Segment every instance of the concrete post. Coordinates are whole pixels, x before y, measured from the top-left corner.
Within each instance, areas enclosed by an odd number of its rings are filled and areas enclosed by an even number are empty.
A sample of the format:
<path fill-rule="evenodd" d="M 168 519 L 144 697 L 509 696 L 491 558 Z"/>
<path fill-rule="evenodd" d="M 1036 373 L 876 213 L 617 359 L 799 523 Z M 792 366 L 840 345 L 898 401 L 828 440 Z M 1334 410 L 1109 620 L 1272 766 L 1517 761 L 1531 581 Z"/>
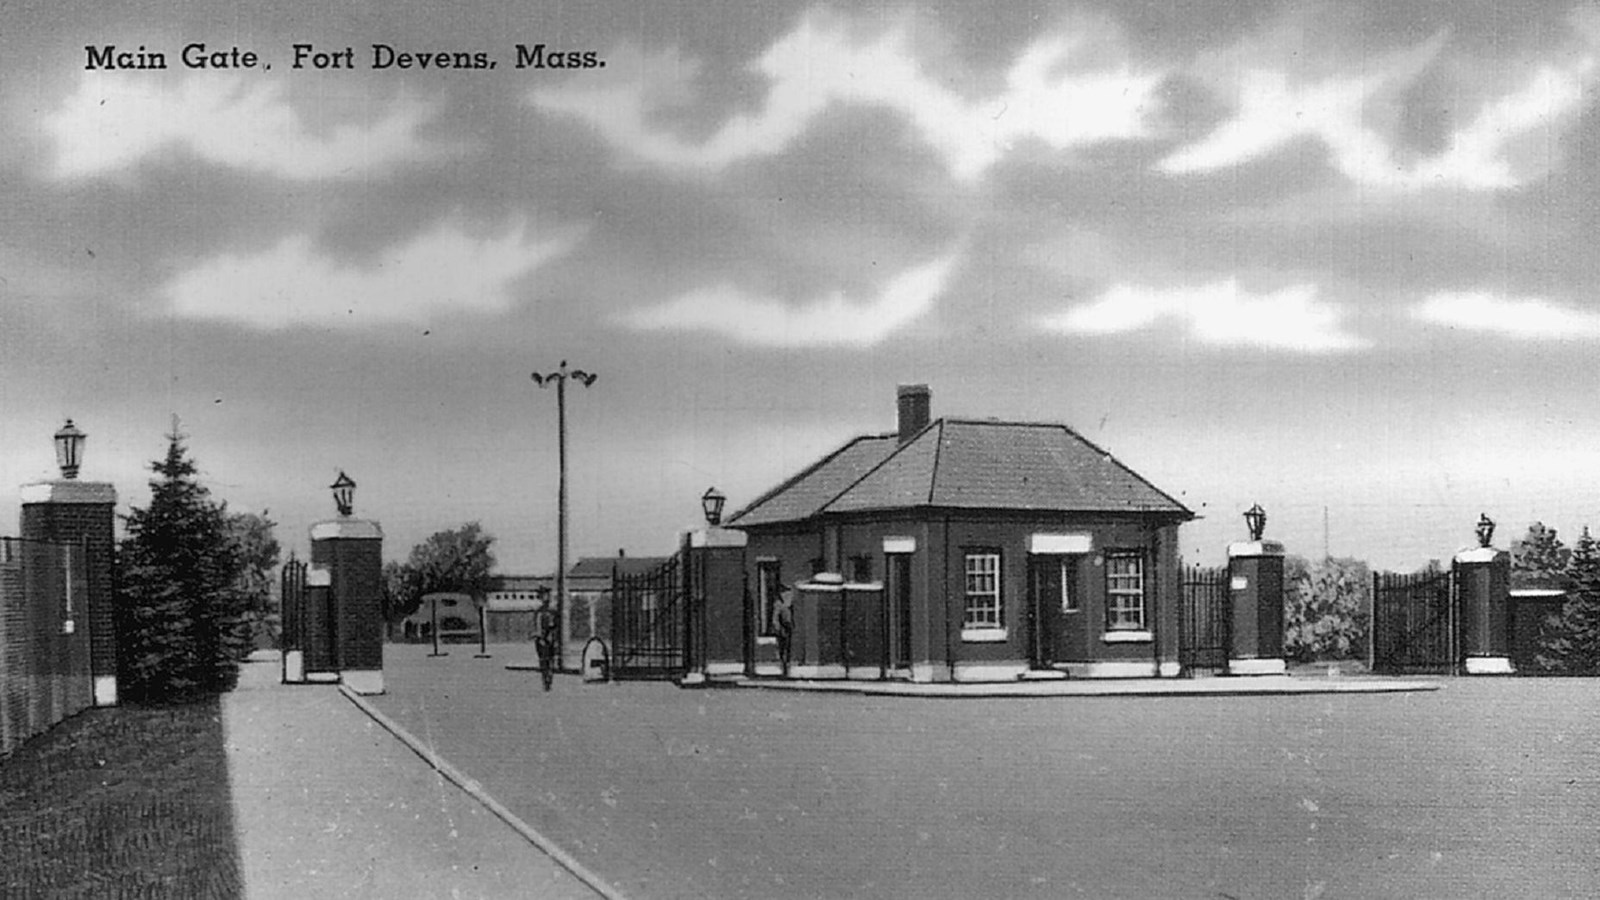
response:
<path fill-rule="evenodd" d="M 745 673 L 745 635 L 747 611 L 745 602 L 744 559 L 748 537 L 744 532 L 717 526 L 710 526 L 688 533 L 686 562 L 690 573 L 688 662 L 691 668 L 684 678 L 685 683 L 700 683 L 708 676 L 736 676 Z"/>
<path fill-rule="evenodd" d="M 1228 674 L 1233 675 L 1279 675 L 1287 673 L 1283 653 L 1284 613 L 1284 550 L 1281 543 L 1268 539 L 1230 544 L 1228 548 L 1232 614 Z"/>
<path fill-rule="evenodd" d="M 1454 559 L 1458 594 L 1459 628 L 1465 673 L 1470 675 L 1493 674 L 1512 674 L 1514 670 L 1509 655 L 1508 626 L 1508 600 L 1510 577 L 1510 555 L 1506 552 L 1488 546 L 1458 553 Z"/>
<path fill-rule="evenodd" d="M 23 539 L 82 545 L 86 553 L 86 625 L 90 638 L 90 668 L 95 706 L 114 706 L 117 702 L 117 645 L 113 614 L 114 588 L 113 574 L 115 488 L 110 484 L 66 479 L 27 485 L 21 489 L 22 508 L 21 529 Z M 75 622 L 74 627 L 86 627 Z"/>
<path fill-rule="evenodd" d="M 383 694 L 382 531 L 377 522 L 349 517 L 316 523 L 311 529 L 311 570 L 308 574 L 308 588 L 324 587 L 327 593 L 326 623 L 330 630 L 331 664 L 341 681 L 360 694 Z M 308 614 L 315 616 L 318 604 L 308 603 Z"/>

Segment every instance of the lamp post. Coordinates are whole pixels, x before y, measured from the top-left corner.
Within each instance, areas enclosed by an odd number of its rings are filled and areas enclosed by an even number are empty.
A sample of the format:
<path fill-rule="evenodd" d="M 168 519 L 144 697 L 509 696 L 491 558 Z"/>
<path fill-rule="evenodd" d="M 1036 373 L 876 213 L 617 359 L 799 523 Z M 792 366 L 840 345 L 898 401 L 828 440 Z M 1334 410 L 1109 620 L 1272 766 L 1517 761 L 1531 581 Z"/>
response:
<path fill-rule="evenodd" d="M 720 525 L 722 513 L 726 500 L 725 496 L 714 487 L 710 487 L 701 497 L 702 510 L 708 524 L 714 527 Z"/>
<path fill-rule="evenodd" d="M 1251 541 L 1261 541 L 1267 518 L 1265 512 L 1259 504 L 1254 504 L 1244 514 Z"/>
<path fill-rule="evenodd" d="M 558 546 L 556 599 L 561 646 L 564 650 L 567 625 L 565 615 L 566 603 L 567 497 L 565 389 L 568 380 L 573 379 L 586 388 L 592 385 L 598 376 L 580 369 L 568 370 L 566 361 L 562 360 L 557 371 L 543 374 L 536 372 L 531 375 L 532 381 L 542 387 L 555 386 L 558 406 Z"/>
<path fill-rule="evenodd" d="M 87 435 L 75 426 L 69 417 L 64 425 L 54 436 L 54 440 L 58 464 L 64 479 L 75 480 L 82 461 L 83 451 Z"/>

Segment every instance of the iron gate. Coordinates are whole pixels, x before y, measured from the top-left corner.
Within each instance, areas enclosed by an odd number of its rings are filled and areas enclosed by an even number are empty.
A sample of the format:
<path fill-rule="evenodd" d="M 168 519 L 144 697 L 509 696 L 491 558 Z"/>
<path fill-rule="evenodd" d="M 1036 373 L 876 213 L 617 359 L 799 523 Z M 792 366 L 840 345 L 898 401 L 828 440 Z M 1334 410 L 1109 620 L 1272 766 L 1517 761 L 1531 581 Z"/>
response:
<path fill-rule="evenodd" d="M 1227 666 L 1231 644 L 1231 611 L 1229 571 L 1227 567 L 1209 568 L 1194 566 L 1185 570 L 1183 582 L 1183 600 L 1179 632 L 1179 662 L 1185 674 L 1197 669 L 1223 669 Z"/>
<path fill-rule="evenodd" d="M 1374 573 L 1371 669 L 1376 672 L 1458 674 L 1461 666 L 1462 647 L 1459 638 L 1458 590 L 1453 572 L 1447 570 L 1412 574 Z"/>
<path fill-rule="evenodd" d="M 679 553 L 652 570 L 626 575 L 614 566 L 611 591 L 612 633 L 610 672 L 613 678 L 668 679 L 681 677 L 688 668 L 688 571 L 684 564 L 685 554 Z"/>

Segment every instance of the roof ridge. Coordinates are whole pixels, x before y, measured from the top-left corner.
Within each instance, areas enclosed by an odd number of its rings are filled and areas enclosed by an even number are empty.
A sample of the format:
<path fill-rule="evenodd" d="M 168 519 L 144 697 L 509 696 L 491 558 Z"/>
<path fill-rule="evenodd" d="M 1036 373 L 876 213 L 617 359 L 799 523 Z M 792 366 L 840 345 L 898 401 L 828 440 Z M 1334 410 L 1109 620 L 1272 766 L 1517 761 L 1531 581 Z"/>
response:
<path fill-rule="evenodd" d="M 876 464 L 872 466 L 818 507 L 817 513 L 825 512 L 830 506 L 904 451 L 908 447 L 918 442 L 924 435 L 943 422 L 943 418 L 932 421 L 906 440 L 899 442 L 895 448 Z M 898 432 L 891 432 L 884 435 L 886 437 L 898 437 Z"/>
<path fill-rule="evenodd" d="M 728 525 L 732 525 L 740 519 L 808 477 L 829 462 L 839 456 L 852 447 L 864 441 L 885 439 L 891 435 L 888 433 L 874 435 L 859 435 L 848 440 L 831 452 L 824 455 L 811 464 L 778 485 L 764 493 L 743 508 L 728 517 Z"/>
<path fill-rule="evenodd" d="M 1184 504 L 1161 489 L 1138 472 L 1124 463 L 1114 455 L 1072 428 L 1064 423 L 1059 423 L 1054 427 L 1059 427 L 1068 434 L 1102 455 L 1142 484 L 1169 501 L 1193 518 L 1196 514 Z"/>

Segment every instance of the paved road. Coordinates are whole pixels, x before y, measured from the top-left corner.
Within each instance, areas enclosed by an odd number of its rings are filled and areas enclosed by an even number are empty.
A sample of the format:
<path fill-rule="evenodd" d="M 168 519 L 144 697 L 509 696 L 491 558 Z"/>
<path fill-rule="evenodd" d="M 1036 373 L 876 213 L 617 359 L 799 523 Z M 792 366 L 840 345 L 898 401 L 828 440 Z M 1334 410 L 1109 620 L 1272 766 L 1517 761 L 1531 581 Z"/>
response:
<path fill-rule="evenodd" d="M 1593 680 L 1529 679 L 1448 680 L 1439 691 L 1401 694 L 1235 697 L 934 699 L 740 690 L 681 690 L 665 684 L 584 685 L 567 675 L 546 695 L 532 673 L 506 671 L 502 660 L 475 660 L 465 652 L 433 660 L 404 647 L 388 649 L 389 692 L 376 704 L 476 779 L 505 804 L 632 897 L 861 897 L 1415 898 L 1600 896 L 1600 862 L 1592 838 L 1600 829 L 1600 727 Z"/>
<path fill-rule="evenodd" d="M 331 686 L 281 686 L 276 657 L 245 665 L 239 688 L 224 698 L 223 711 L 230 775 L 247 894 L 252 900 L 322 898 L 551 898 L 557 900 L 594 900 L 596 894 L 430 767 Z"/>

